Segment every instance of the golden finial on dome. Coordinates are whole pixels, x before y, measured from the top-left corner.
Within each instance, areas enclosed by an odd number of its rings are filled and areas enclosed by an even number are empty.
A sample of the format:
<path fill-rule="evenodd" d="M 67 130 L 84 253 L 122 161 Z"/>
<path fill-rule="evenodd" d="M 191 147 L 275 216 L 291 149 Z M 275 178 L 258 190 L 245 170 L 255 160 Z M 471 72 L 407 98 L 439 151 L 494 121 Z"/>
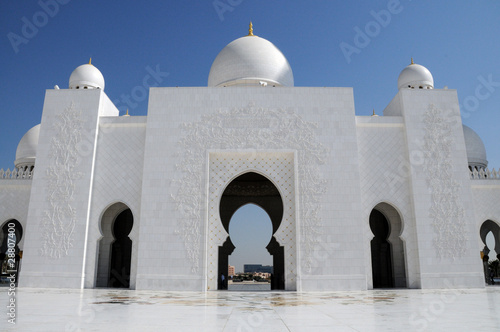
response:
<path fill-rule="evenodd" d="M 254 36 L 253 31 L 253 25 L 251 21 L 250 22 L 249 27 L 249 31 L 248 36 Z"/>
<path fill-rule="evenodd" d="M 89 63 L 87 64 L 91 65 L 91 62 L 92 58 L 90 56 L 89 61 Z"/>
<path fill-rule="evenodd" d="M 129 112 L 128 108 L 127 108 L 125 116 L 129 116 Z"/>
<path fill-rule="evenodd" d="M 374 110 L 373 108 L 373 112 L 372 116 L 375 116 L 376 115 Z"/>
<path fill-rule="evenodd" d="M 415 64 L 414 63 L 412 56 L 411 59 L 411 65 Z"/>

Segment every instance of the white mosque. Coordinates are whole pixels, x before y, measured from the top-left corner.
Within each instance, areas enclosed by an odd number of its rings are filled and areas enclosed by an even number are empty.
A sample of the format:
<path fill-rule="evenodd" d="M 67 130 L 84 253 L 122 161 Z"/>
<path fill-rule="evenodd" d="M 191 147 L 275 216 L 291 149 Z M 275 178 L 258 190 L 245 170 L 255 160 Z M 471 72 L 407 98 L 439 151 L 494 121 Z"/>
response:
<path fill-rule="evenodd" d="M 355 116 L 353 89 L 341 87 L 294 87 L 293 71 L 284 55 L 269 41 L 254 35 L 251 27 L 248 35 L 235 40 L 222 49 L 213 62 L 206 87 L 159 87 L 149 89 L 148 116 L 122 116 L 106 94 L 103 74 L 91 63 L 79 66 L 71 73 L 68 89 L 47 89 L 40 124 L 29 130 L 18 144 L 14 170 L 0 170 L 0 211 L 2 274 L 15 269 L 20 287 L 69 288 L 121 287 L 136 289 L 213 291 L 221 288 L 220 275 L 227 272 L 228 256 L 235 250 L 228 231 L 233 213 L 250 202 L 264 209 L 272 220 L 273 236 L 266 249 L 273 257 L 272 289 L 306 291 L 361 290 L 376 288 L 412 288 L 485 287 L 484 261 L 488 262 L 487 234 L 492 231 L 496 240 L 496 252 L 500 252 L 500 173 L 489 169 L 484 144 L 474 130 L 462 125 L 456 90 L 435 88 L 432 74 L 424 67 L 413 62 L 401 71 L 397 84 L 399 90 L 380 116 Z"/>

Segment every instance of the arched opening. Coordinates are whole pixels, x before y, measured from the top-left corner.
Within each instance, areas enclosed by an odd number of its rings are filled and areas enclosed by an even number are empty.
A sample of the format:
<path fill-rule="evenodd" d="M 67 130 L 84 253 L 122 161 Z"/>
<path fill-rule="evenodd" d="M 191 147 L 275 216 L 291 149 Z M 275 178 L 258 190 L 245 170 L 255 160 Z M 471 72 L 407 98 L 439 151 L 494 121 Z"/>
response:
<path fill-rule="evenodd" d="M 242 175 L 233 180 L 225 189 L 220 201 L 219 213 L 222 224 L 226 231 L 230 234 L 229 225 L 235 212 L 244 206 L 251 203 L 256 205 L 266 212 L 270 219 L 272 224 L 272 235 L 266 249 L 272 257 L 272 262 L 271 289 L 276 290 L 281 290 L 285 289 L 284 256 L 284 248 L 278 242 L 274 236 L 280 225 L 283 215 L 283 202 L 279 191 L 276 187 L 270 180 L 263 176 L 254 172 L 250 172 Z M 230 235 L 219 249 L 218 258 L 218 289 L 227 289 L 227 282 L 223 282 L 221 276 L 224 275 L 227 280 L 229 257 L 235 248 Z"/>
<path fill-rule="evenodd" d="M 400 288 L 407 287 L 404 245 L 400 237 L 402 226 L 400 215 L 392 206 L 386 203 L 379 203 L 372 211 L 369 218 L 369 222 L 370 228 L 374 236 L 370 243 L 371 249 L 372 276 L 373 284 L 373 288 Z"/>
<path fill-rule="evenodd" d="M 375 237 L 371 241 L 372 272 L 373 280 L 373 288 L 390 288 L 394 286 L 391 253 L 391 245 L 388 241 L 390 230 L 388 221 L 382 213 L 375 209 L 371 212 L 369 221 L 371 230 Z"/>
<path fill-rule="evenodd" d="M 271 285 L 266 280 L 271 277 L 273 264 L 271 255 L 266 247 L 271 243 L 273 233 L 272 228 L 272 223 L 268 214 L 260 207 L 252 203 L 250 203 L 239 208 L 231 218 L 229 226 L 229 234 L 231 242 L 235 245 L 235 249 L 229 257 L 229 265 L 234 266 L 236 273 L 241 272 L 251 273 L 256 272 L 259 274 L 255 276 L 256 280 L 262 279 L 260 283 L 261 289 Z"/>
<path fill-rule="evenodd" d="M 0 274 L 2 282 L 10 283 L 10 280 L 5 279 L 15 273 L 15 282 L 18 283 L 20 268 L 20 261 L 22 257 L 22 250 L 18 247 L 23 235 L 23 228 L 19 221 L 12 219 L 5 222 L 0 229 Z"/>
<path fill-rule="evenodd" d="M 500 269 L 498 261 L 500 260 L 500 226 L 492 220 L 487 220 L 481 225 L 480 230 L 480 236 L 484 246 L 481 252 L 481 257 L 482 257 L 485 280 L 486 284 L 491 284 L 495 283 L 493 279 L 500 276 Z"/>
<path fill-rule="evenodd" d="M 96 282 L 96 287 L 130 288 L 130 273 L 132 250 L 132 241 L 129 236 L 133 226 L 133 216 L 131 211 L 124 203 L 116 203 L 107 209 L 103 215 L 101 221 L 101 229 L 102 237 L 99 241 L 98 264 Z"/>

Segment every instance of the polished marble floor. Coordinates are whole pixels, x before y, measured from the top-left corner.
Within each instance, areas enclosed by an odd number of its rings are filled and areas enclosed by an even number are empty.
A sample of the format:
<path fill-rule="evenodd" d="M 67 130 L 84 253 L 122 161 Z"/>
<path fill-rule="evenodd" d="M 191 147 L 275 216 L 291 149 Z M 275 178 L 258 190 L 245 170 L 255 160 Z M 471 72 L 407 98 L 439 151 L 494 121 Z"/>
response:
<path fill-rule="evenodd" d="M 244 332 L 259 331 L 364 331 L 500 331 L 500 287 L 491 286 L 483 289 L 437 290 L 386 290 L 313 293 L 279 292 L 242 292 L 224 291 L 203 293 L 191 292 L 139 291 L 102 289 L 71 290 L 59 289 L 32 289 L 22 288 L 16 290 L 16 325 L 7 322 L 8 288 L 0 288 L 0 304 L 2 312 L 0 324 L 0 331 L 191 331 L 240 331 Z"/>
<path fill-rule="evenodd" d="M 230 281 L 228 285 L 228 290 L 231 291 L 270 291 L 271 287 L 270 283 L 248 282 L 234 282 Z"/>

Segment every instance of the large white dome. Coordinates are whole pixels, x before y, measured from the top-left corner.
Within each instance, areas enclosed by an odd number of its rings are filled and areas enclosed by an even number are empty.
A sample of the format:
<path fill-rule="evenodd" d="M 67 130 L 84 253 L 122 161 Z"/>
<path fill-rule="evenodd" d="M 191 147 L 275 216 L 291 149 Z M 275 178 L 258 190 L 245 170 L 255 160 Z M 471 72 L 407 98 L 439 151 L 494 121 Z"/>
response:
<path fill-rule="evenodd" d="M 223 48 L 214 61 L 211 68 L 208 80 L 208 86 L 258 85 L 279 86 L 293 86 L 294 82 L 292 70 L 287 60 L 280 50 L 273 44 L 267 40 L 256 36 L 251 33 L 248 36 L 242 37 L 233 41 Z"/>
<path fill-rule="evenodd" d="M 26 166 L 34 166 L 35 162 L 37 148 L 38 144 L 40 129 L 40 123 L 30 129 L 22 138 L 19 143 L 16 152 L 16 159 L 14 163 L 17 168 L 22 168 Z"/>
<path fill-rule="evenodd" d="M 413 89 L 434 89 L 434 81 L 432 75 L 429 70 L 425 67 L 421 65 L 413 63 L 413 58 L 411 64 L 402 70 L 399 76 L 398 81 L 398 89 L 406 88 Z"/>
<path fill-rule="evenodd" d="M 89 62 L 89 64 L 85 64 L 78 67 L 73 71 L 70 77 L 69 82 L 69 89 L 104 89 L 105 85 L 104 77 L 100 71 L 94 66 Z"/>
<path fill-rule="evenodd" d="M 463 129 L 466 148 L 468 163 L 471 168 L 478 168 L 476 169 L 486 168 L 488 164 L 485 146 L 478 134 L 469 127 L 463 124 Z"/>

